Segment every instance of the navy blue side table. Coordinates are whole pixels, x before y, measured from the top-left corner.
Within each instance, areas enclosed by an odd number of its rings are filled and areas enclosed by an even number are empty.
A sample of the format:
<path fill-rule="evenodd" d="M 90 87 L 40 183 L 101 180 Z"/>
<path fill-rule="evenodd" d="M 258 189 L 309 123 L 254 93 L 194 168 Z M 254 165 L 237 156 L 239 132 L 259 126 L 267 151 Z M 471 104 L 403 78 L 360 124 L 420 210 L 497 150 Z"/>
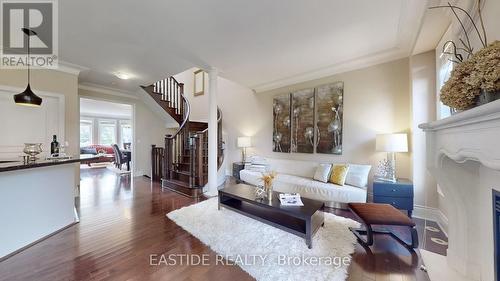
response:
<path fill-rule="evenodd" d="M 398 209 L 406 210 L 409 217 L 413 216 L 412 215 L 413 207 L 413 203 L 414 193 L 413 184 L 410 180 L 406 179 L 398 179 L 397 182 L 392 182 L 384 181 L 379 179 L 375 179 L 373 185 L 373 199 L 374 203 L 384 203 L 389 204 L 393 206 Z"/>

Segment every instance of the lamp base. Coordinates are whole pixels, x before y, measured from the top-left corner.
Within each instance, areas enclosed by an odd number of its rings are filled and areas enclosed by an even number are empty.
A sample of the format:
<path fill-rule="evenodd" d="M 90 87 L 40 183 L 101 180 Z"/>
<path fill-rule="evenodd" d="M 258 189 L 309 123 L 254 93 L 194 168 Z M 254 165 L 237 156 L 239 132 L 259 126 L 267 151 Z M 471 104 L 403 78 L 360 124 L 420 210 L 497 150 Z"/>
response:
<path fill-rule="evenodd" d="M 246 163 L 246 148 L 242 148 L 242 163 Z"/>
<path fill-rule="evenodd" d="M 388 152 L 387 157 L 387 161 L 390 162 L 391 168 L 388 172 L 385 178 L 387 181 L 392 182 L 397 182 L 396 171 L 396 164 L 395 153 L 393 152 Z"/>

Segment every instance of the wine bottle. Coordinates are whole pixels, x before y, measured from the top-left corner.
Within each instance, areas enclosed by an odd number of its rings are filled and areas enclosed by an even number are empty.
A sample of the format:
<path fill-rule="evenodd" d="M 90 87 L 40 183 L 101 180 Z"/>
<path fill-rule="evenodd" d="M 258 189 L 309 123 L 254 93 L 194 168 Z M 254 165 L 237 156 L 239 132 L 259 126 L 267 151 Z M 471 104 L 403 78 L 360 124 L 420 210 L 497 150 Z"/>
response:
<path fill-rule="evenodd" d="M 57 136 L 55 135 L 53 135 L 53 140 L 51 144 L 51 155 L 59 153 L 59 143 L 57 141 Z"/>

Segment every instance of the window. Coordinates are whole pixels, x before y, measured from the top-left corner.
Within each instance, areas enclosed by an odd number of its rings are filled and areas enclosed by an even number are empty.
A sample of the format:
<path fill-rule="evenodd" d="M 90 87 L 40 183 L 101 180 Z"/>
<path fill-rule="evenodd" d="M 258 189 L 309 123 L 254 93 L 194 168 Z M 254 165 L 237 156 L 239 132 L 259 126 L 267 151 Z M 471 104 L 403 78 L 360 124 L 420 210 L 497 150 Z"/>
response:
<path fill-rule="evenodd" d="M 120 130 L 121 142 L 122 146 L 125 143 L 132 143 L 132 127 L 129 121 L 120 121 Z"/>
<path fill-rule="evenodd" d="M 117 130 L 116 121 L 112 120 L 107 121 L 101 120 L 99 122 L 99 144 L 102 145 L 109 145 L 116 144 L 116 138 Z"/>
<path fill-rule="evenodd" d="M 441 89 L 447 80 L 450 78 L 451 72 L 453 69 L 453 62 L 449 60 L 447 55 L 446 55 L 441 58 L 441 63 L 439 71 L 439 82 L 438 80 L 439 85 L 439 89 Z M 440 93 L 438 91 L 439 110 L 438 115 L 439 113 L 438 119 L 442 119 L 450 116 L 451 114 L 451 109 L 440 101 L 439 96 Z"/>
<path fill-rule="evenodd" d="M 84 147 L 93 144 L 93 122 L 90 120 L 81 120 L 80 123 L 80 147 Z"/>

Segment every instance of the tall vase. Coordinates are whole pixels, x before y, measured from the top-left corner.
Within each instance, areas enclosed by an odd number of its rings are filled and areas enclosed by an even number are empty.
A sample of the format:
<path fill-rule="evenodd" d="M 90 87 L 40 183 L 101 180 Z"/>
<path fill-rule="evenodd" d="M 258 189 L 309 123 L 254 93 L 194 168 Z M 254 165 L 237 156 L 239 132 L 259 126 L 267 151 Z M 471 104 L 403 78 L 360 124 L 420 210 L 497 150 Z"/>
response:
<path fill-rule="evenodd" d="M 272 183 L 267 183 L 264 185 L 266 193 L 266 197 L 269 202 L 272 202 L 273 196 L 273 188 Z"/>

